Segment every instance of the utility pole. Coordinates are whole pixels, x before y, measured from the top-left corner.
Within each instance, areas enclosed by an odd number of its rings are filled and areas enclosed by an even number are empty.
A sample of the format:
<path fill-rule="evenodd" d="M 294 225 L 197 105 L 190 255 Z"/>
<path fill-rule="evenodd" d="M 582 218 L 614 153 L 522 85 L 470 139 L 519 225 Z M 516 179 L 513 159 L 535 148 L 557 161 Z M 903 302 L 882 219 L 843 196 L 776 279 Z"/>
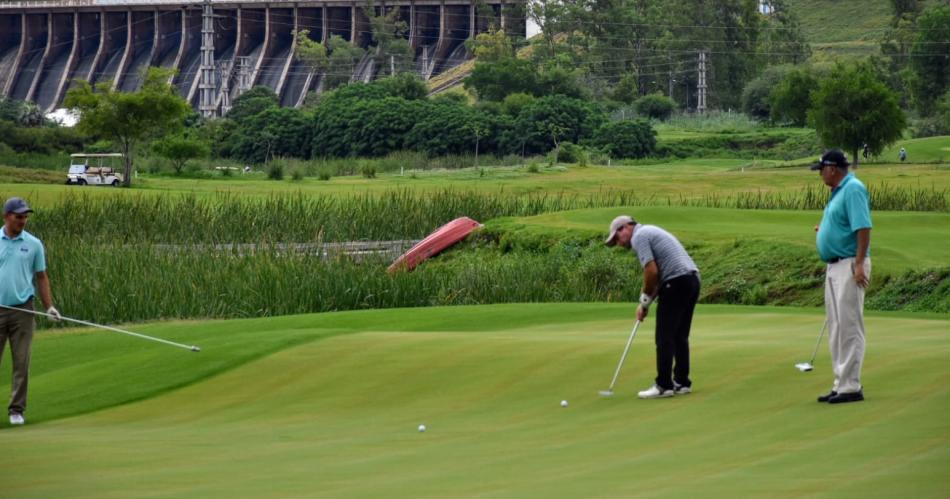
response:
<path fill-rule="evenodd" d="M 672 101 L 673 97 L 673 73 L 672 71 L 673 67 L 671 58 L 668 52 L 668 96 Z"/>
<path fill-rule="evenodd" d="M 219 71 L 221 86 L 220 85 L 221 99 L 221 114 L 222 116 L 227 114 L 231 108 L 229 82 L 232 72 L 233 61 L 221 61 Z"/>
<path fill-rule="evenodd" d="M 395 76 L 395 72 L 394 55 L 391 55 L 390 58 L 390 62 L 391 76 Z"/>
<path fill-rule="evenodd" d="M 201 57 L 200 76 L 200 82 L 199 87 L 200 91 L 199 110 L 204 118 L 214 118 L 215 112 L 214 55 L 214 38 L 213 11 L 211 0 L 203 0 Z"/>
<path fill-rule="evenodd" d="M 250 86 L 249 83 L 250 79 L 249 64 L 249 56 L 240 56 L 236 58 L 238 66 L 237 93 L 239 95 L 248 90 Z"/>
<path fill-rule="evenodd" d="M 698 95 L 697 112 L 702 114 L 707 110 L 706 101 L 706 91 L 707 87 L 706 80 L 706 51 L 701 51 L 699 55 L 699 74 Z"/>

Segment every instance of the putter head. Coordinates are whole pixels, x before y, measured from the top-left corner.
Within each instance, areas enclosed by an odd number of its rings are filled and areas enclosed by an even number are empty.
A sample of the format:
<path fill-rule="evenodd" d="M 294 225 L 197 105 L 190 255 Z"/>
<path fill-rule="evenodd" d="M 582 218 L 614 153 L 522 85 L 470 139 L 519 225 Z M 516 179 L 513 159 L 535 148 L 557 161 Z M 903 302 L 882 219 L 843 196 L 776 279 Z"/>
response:
<path fill-rule="evenodd" d="M 612 397 L 614 394 L 615 393 L 611 390 L 602 390 L 604 391 L 600 391 L 599 394 L 602 397 Z"/>
<path fill-rule="evenodd" d="M 805 362 L 806 363 L 801 363 L 795 364 L 795 366 L 799 371 L 804 372 L 808 372 L 813 370 L 813 366 L 811 363 Z"/>

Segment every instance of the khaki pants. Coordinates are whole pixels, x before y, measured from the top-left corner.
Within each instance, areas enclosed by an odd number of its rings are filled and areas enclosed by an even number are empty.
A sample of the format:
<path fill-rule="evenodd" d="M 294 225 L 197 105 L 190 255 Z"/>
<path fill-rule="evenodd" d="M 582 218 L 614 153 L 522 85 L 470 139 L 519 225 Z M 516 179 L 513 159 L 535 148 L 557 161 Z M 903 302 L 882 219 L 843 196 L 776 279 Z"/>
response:
<path fill-rule="evenodd" d="M 0 360 L 2 360 L 5 344 L 9 341 L 11 348 L 13 364 L 13 369 L 11 393 L 9 408 L 10 413 L 24 413 L 26 408 L 30 357 L 31 357 L 31 346 L 35 324 L 33 314 L 5 309 L 0 309 Z M 16 307 L 25 309 L 33 310 L 32 301 Z"/>
<path fill-rule="evenodd" d="M 854 280 L 854 272 L 855 258 L 846 258 L 827 266 L 825 286 L 825 302 L 829 335 L 829 345 L 834 376 L 833 390 L 839 393 L 853 393 L 861 390 L 860 376 L 865 352 L 865 332 L 863 318 L 863 312 L 865 289 L 857 285 Z M 866 258 L 864 263 L 866 275 L 870 279 L 871 265 L 870 258 Z"/>

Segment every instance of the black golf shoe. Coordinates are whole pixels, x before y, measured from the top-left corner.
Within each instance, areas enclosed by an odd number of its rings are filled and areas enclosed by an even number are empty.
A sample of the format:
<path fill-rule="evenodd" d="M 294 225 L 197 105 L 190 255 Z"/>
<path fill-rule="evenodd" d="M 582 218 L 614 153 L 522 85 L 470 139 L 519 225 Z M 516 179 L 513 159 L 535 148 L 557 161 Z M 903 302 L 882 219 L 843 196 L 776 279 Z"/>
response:
<path fill-rule="evenodd" d="M 853 402 L 864 401 L 863 392 L 859 390 L 860 391 L 848 393 L 840 393 L 832 397 L 828 401 L 828 403 L 833 404 Z"/>
<path fill-rule="evenodd" d="M 827 402 L 828 402 L 834 397 L 838 395 L 839 394 L 835 391 L 833 390 L 828 393 L 817 398 L 817 401 L 822 403 Z"/>

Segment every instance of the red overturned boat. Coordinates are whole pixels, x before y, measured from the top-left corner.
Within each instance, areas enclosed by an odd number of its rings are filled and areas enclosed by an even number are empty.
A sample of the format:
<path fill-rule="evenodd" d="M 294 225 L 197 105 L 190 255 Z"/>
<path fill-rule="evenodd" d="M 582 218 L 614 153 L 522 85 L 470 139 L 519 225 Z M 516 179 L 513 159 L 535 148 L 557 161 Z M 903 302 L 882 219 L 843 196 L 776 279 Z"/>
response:
<path fill-rule="evenodd" d="M 420 263 L 462 240 L 474 230 L 482 226 L 479 222 L 467 217 L 460 217 L 440 227 L 435 231 L 398 258 L 388 267 L 387 272 L 392 273 L 403 269 L 411 271 Z"/>

